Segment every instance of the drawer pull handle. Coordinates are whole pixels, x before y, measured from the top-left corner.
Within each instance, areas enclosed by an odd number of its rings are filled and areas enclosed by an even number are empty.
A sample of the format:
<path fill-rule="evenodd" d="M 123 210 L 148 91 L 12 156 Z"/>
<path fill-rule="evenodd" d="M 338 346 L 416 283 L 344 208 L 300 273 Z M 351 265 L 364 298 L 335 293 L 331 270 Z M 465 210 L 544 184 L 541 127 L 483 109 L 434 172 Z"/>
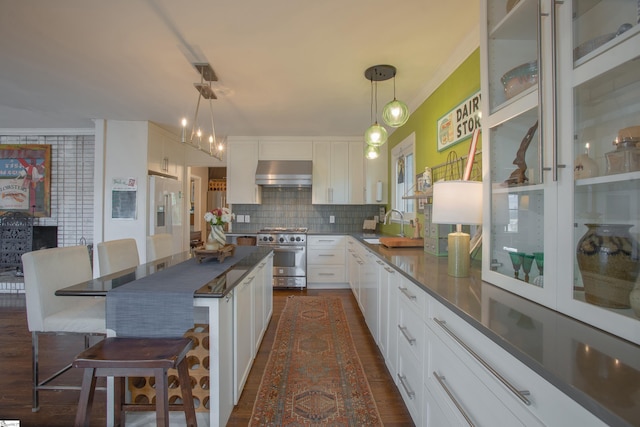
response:
<path fill-rule="evenodd" d="M 391 268 L 385 266 L 384 268 L 387 272 L 392 273 L 393 273 L 396 271 Z"/>
<path fill-rule="evenodd" d="M 418 298 L 414 295 L 408 292 L 408 289 L 405 287 L 399 287 L 400 291 L 410 300 L 414 301 Z"/>
<path fill-rule="evenodd" d="M 319 257 L 332 257 L 336 255 L 333 254 L 318 254 Z"/>
<path fill-rule="evenodd" d="M 399 330 L 401 331 L 404 337 L 409 343 L 410 345 L 414 345 L 414 344 L 416 341 L 416 339 L 409 334 L 407 328 L 408 327 L 405 327 L 398 325 Z"/>
<path fill-rule="evenodd" d="M 532 403 L 524 396 L 529 396 L 530 392 L 526 390 L 518 390 L 492 367 L 479 355 L 475 352 L 446 326 L 446 322 L 438 319 L 434 317 L 434 321 L 449 335 L 459 344 L 504 385 L 509 390 L 525 404 L 529 406 Z"/>
<path fill-rule="evenodd" d="M 318 273 L 319 276 L 334 276 L 334 273 Z"/>
<path fill-rule="evenodd" d="M 404 389 L 408 396 L 412 401 L 415 396 L 415 393 L 408 384 L 406 380 L 406 376 L 402 375 L 398 373 L 398 377 Z"/>
<path fill-rule="evenodd" d="M 468 423 L 470 427 L 475 427 L 475 425 L 464 409 L 449 389 L 445 383 L 445 376 L 439 376 L 434 370 L 433 372 L 434 376 L 458 410 Z"/>

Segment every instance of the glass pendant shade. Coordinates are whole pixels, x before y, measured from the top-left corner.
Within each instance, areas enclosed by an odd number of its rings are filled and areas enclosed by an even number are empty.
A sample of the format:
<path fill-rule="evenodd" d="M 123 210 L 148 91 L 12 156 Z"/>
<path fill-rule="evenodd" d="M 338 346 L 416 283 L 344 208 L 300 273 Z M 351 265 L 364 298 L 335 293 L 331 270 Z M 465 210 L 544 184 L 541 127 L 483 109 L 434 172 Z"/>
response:
<path fill-rule="evenodd" d="M 366 159 L 372 160 L 378 158 L 379 156 L 379 149 L 380 148 L 369 145 L 368 144 L 365 150 L 365 155 Z"/>
<path fill-rule="evenodd" d="M 384 108 L 382 114 L 383 121 L 388 125 L 395 128 L 404 125 L 407 121 L 409 117 L 409 111 L 407 106 L 405 103 L 394 98 L 391 102 L 387 103 Z"/>
<path fill-rule="evenodd" d="M 365 142 L 369 145 L 374 147 L 378 147 L 383 145 L 387 140 L 388 134 L 385 128 L 376 122 L 366 130 L 365 135 Z"/>

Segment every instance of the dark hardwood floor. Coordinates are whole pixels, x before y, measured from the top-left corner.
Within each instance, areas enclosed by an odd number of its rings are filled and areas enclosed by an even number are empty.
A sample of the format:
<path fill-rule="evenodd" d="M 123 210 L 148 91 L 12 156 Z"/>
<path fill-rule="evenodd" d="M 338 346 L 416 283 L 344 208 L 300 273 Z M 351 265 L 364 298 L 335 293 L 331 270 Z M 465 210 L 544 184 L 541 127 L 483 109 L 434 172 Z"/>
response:
<path fill-rule="evenodd" d="M 21 427 L 52 427 L 73 425 L 79 391 L 44 391 L 40 393 L 40 412 L 31 412 L 31 336 L 27 328 L 24 295 L 0 294 L 0 420 L 21 420 Z M 246 426 L 252 413 L 253 405 L 274 338 L 280 315 L 288 295 L 329 295 L 341 297 L 356 347 L 381 416 L 385 426 L 413 426 L 410 416 L 374 342 L 350 290 L 279 290 L 274 292 L 274 313 L 238 404 L 233 412 L 228 426 Z M 46 374 L 54 371 L 82 350 L 83 342 L 81 338 L 73 336 L 45 336 L 41 341 L 41 370 Z M 97 391 L 91 418 L 91 426 L 105 426 L 105 391 Z M 63 377 L 65 384 L 81 384 L 80 372 L 72 370 Z"/>

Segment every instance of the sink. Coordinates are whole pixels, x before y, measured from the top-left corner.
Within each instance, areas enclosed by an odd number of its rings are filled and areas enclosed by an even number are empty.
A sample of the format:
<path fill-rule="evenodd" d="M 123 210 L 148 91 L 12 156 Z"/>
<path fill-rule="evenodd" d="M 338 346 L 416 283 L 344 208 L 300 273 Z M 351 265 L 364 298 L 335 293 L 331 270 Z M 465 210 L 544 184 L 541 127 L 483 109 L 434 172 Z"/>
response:
<path fill-rule="evenodd" d="M 365 238 L 363 239 L 366 243 L 371 244 L 380 244 L 380 240 L 377 238 Z"/>

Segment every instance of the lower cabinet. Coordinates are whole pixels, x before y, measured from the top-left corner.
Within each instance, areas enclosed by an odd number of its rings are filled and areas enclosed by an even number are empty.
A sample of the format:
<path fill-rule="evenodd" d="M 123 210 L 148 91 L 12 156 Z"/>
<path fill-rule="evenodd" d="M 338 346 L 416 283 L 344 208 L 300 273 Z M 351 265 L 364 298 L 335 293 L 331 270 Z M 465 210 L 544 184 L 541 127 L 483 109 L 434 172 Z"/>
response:
<path fill-rule="evenodd" d="M 272 273 L 273 258 L 270 254 L 254 268 L 245 277 L 233 290 L 233 370 L 234 404 L 237 404 L 268 324 L 272 311 Z"/>
<path fill-rule="evenodd" d="M 530 426 L 557 425 L 602 426 L 606 425 L 590 412 L 521 362 L 464 319 L 445 306 L 390 264 L 377 258 L 371 267 L 367 261 L 368 256 L 378 257 L 355 240 L 347 245 L 350 284 L 373 336 L 375 336 L 388 368 L 416 425 L 433 427 L 469 425 L 482 426 Z M 371 287 L 365 270 L 377 269 L 377 292 L 374 303 L 370 291 Z"/>
<path fill-rule="evenodd" d="M 337 235 L 309 235 L 307 239 L 307 280 L 310 286 L 315 283 L 334 284 L 342 284 L 347 283 L 345 257 L 345 243 L 346 237 Z"/>

